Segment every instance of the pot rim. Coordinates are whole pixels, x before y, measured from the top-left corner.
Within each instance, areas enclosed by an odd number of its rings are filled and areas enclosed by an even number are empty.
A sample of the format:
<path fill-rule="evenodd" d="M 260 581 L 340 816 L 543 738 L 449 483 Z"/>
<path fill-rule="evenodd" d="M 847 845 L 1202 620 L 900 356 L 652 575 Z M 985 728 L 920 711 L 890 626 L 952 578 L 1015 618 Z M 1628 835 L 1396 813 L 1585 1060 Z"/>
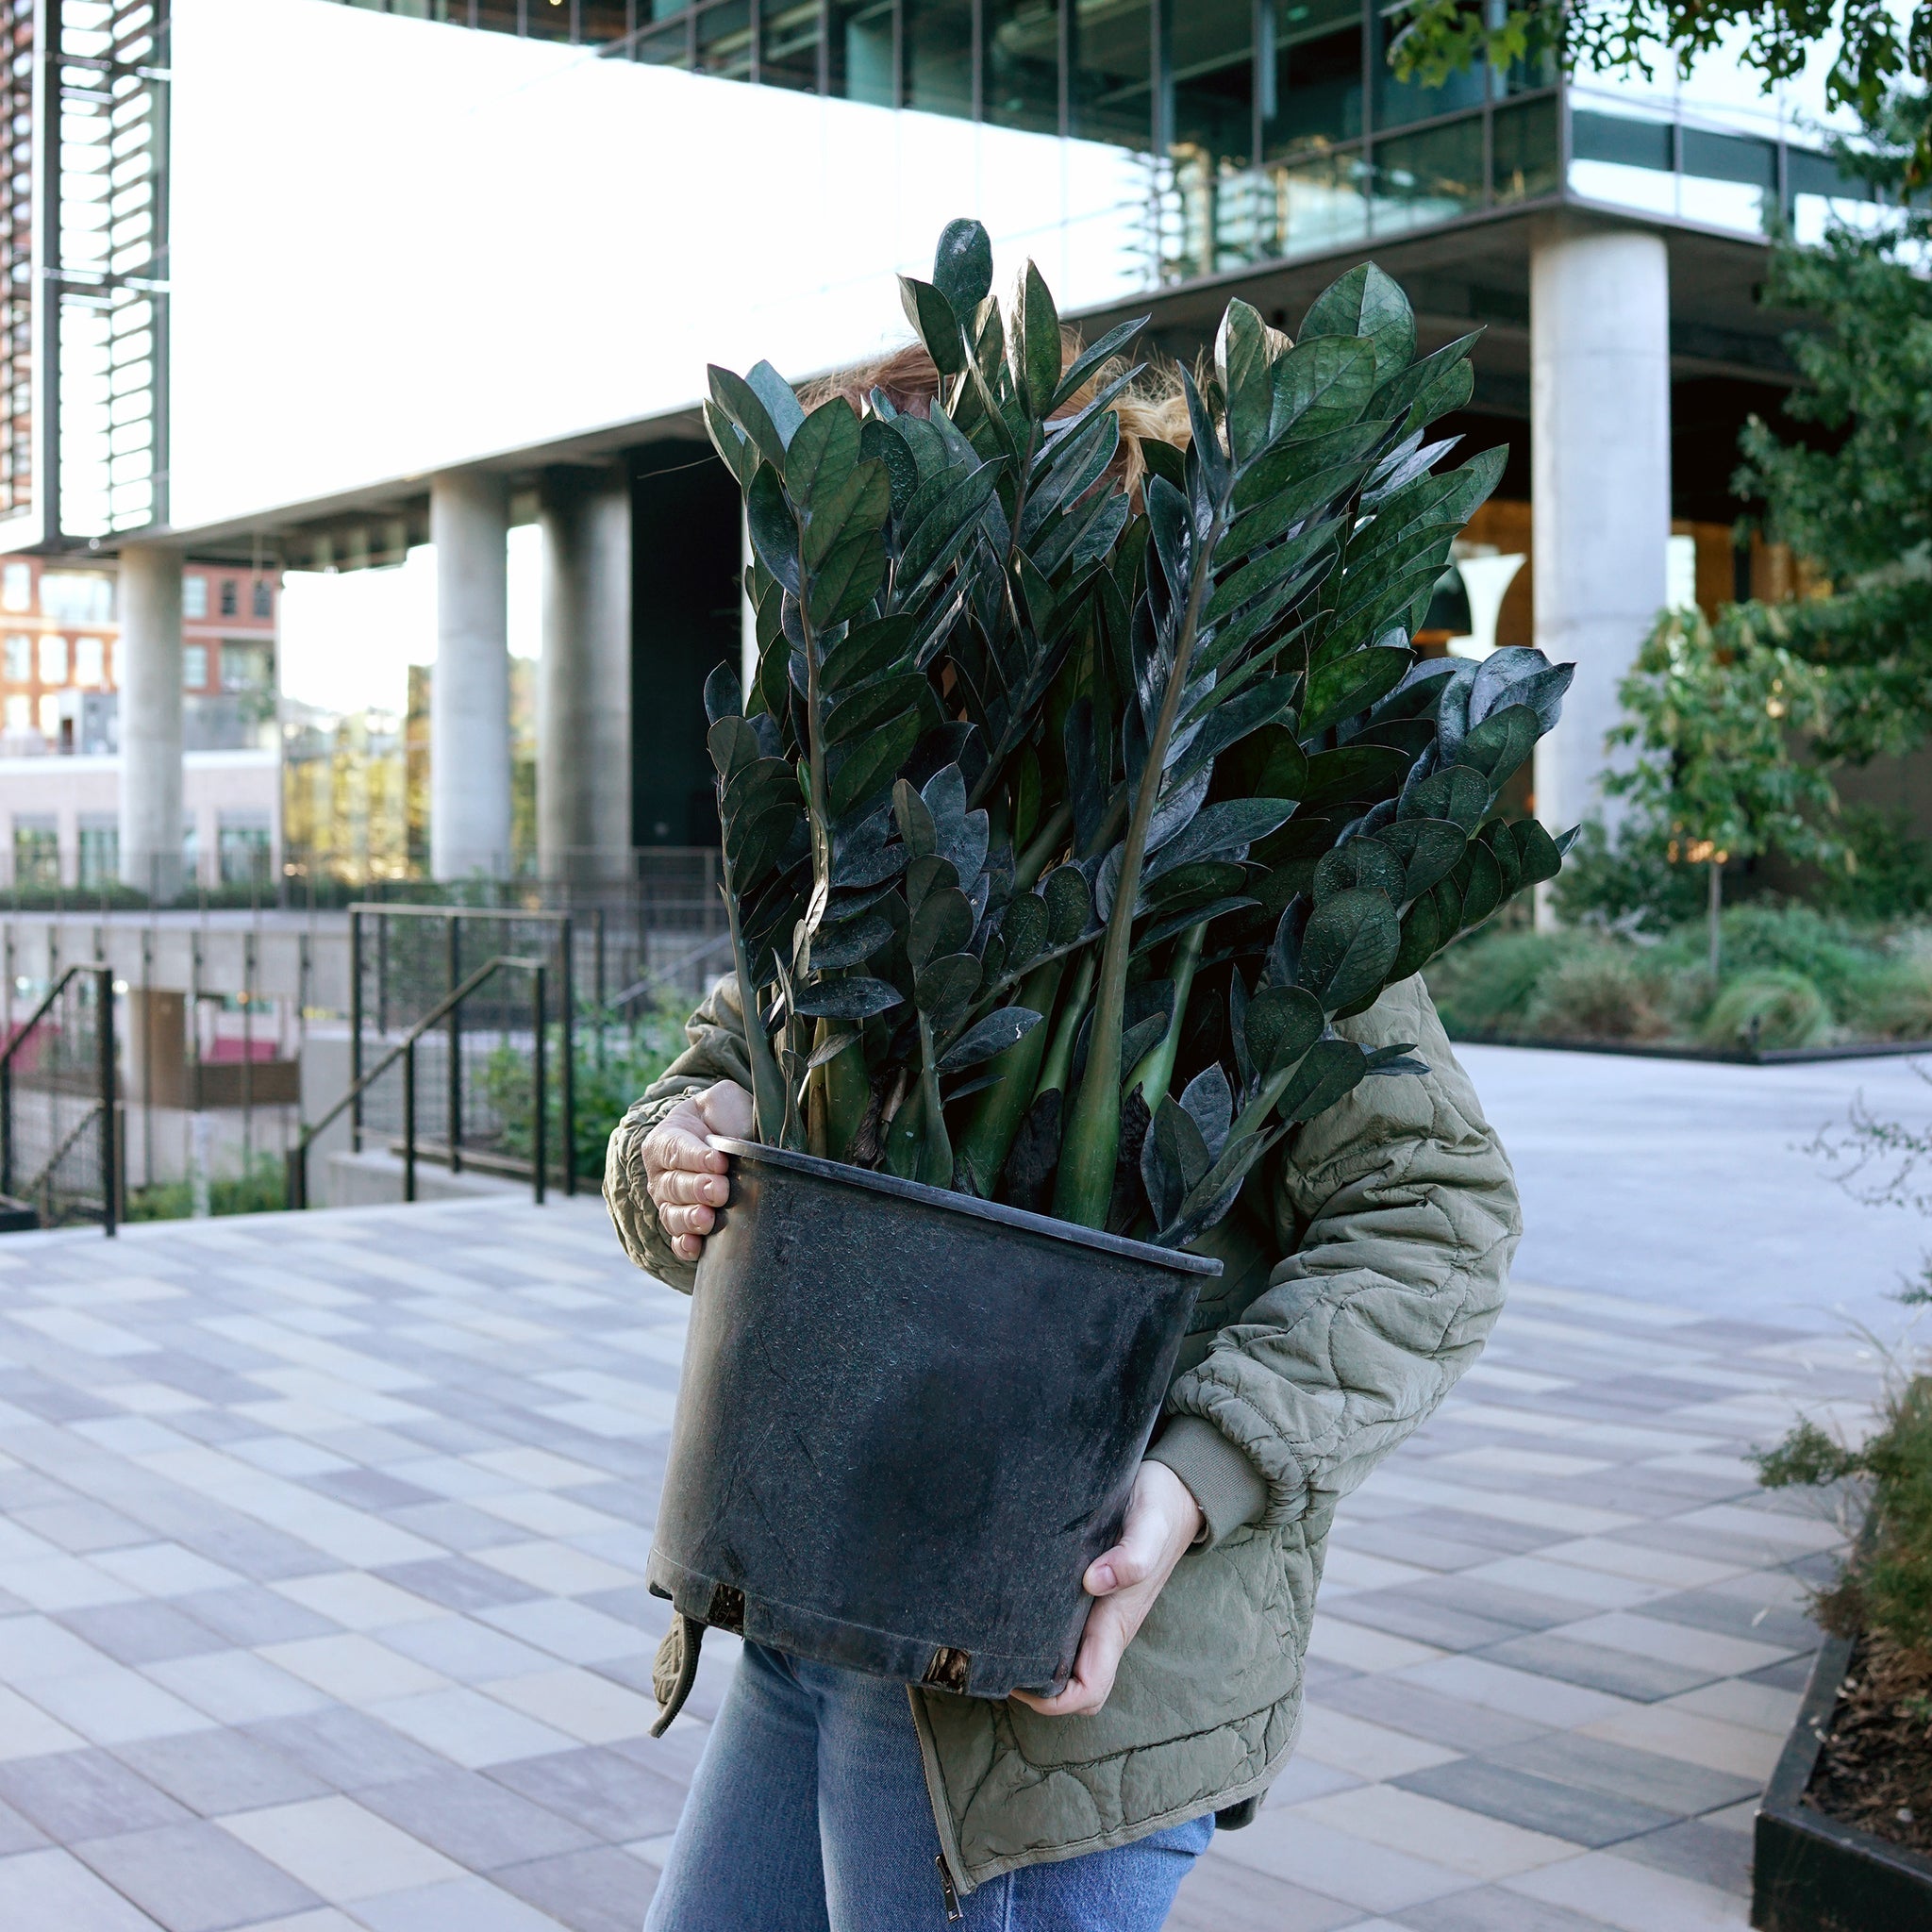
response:
<path fill-rule="evenodd" d="M 1219 1258 L 1159 1246 L 958 1192 L 807 1154 L 714 1134 L 709 1144 L 737 1158 L 749 1159 L 1029 1233 L 1128 1258 L 1204 1276 L 1220 1276 L 1224 1264 Z"/>

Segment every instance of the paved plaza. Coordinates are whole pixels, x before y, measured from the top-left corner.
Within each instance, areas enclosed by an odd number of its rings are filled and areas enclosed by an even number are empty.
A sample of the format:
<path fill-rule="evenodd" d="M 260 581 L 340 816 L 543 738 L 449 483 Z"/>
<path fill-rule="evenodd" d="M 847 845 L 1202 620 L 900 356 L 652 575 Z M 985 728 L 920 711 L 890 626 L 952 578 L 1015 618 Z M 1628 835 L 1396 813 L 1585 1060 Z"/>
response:
<path fill-rule="evenodd" d="M 505 1201 L 143 1226 L 0 1241 L 0 1927 L 15 1932 L 635 1932 L 732 1660 L 729 1640 L 713 1639 L 688 1715 L 654 1742 L 648 1666 L 666 1615 L 641 1582 L 679 1364 L 684 1302 L 625 1263 L 595 1203 Z M 1221 1836 L 1184 1888 L 1171 1924 L 1208 1932 L 1687 1932 L 1744 1925 L 1751 1817 L 1816 1644 L 1801 1598 L 1840 1530 L 1811 1501 L 1758 1494 L 1741 1452 L 1778 1435 L 1797 1410 L 1856 1421 L 1874 1383 L 1872 1351 L 1756 1271 L 1748 1241 L 1730 1279 L 1708 1245 L 1684 1264 L 1707 1291 L 1657 1265 L 1615 1274 L 1624 1184 L 1613 1172 L 1593 1196 L 1548 1201 L 1571 1245 L 1538 1238 L 1490 1350 L 1436 1419 L 1342 1509 L 1311 1641 L 1304 1741 L 1253 1827 Z M 1541 1190 L 1591 1185 L 1561 1125 L 1596 1061 L 1536 1092 L 1533 1067 L 1476 1070 L 1523 1163 L 1534 1225 Z M 1886 1280 L 1894 1228 L 1862 1209 L 1832 1237 L 1833 1278 Z M 1856 1071 L 1786 1098 L 1807 1136 L 1858 1083 Z M 1737 1091 L 1757 1166 L 1789 1143 L 1763 1140 L 1769 1086 Z M 1631 1241 L 1667 1253 L 1649 1223 Z"/>

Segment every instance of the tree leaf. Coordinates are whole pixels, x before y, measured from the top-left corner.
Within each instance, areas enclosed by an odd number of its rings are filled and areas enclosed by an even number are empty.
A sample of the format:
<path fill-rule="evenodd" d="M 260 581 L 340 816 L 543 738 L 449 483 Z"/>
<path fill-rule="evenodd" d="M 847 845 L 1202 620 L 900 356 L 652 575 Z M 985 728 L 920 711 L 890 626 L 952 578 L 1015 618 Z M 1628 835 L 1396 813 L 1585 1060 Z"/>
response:
<path fill-rule="evenodd" d="M 833 979 L 794 992 L 792 1008 L 802 1016 L 849 1020 L 864 1020 L 902 1003 L 902 994 L 887 982 L 867 976 L 852 975 Z"/>
<path fill-rule="evenodd" d="M 1070 945 L 1086 931 L 1093 914 L 1091 890 L 1085 876 L 1074 865 L 1061 865 L 1047 874 L 1041 890 L 1049 913 L 1049 941 L 1054 949 Z"/>
<path fill-rule="evenodd" d="M 1223 1068 L 1217 1063 L 1211 1063 L 1188 1083 L 1181 1095 L 1181 1106 L 1199 1130 L 1209 1160 L 1202 1169 L 1219 1158 L 1226 1142 L 1234 1113 L 1233 1094 Z"/>
<path fill-rule="evenodd" d="M 1337 1038 L 1317 1041 L 1298 1066 L 1277 1106 L 1278 1116 L 1289 1124 L 1311 1119 L 1351 1093 L 1368 1073 L 1365 1050 L 1354 1042 Z"/>
<path fill-rule="evenodd" d="M 745 496 L 748 531 L 758 558 L 785 590 L 797 596 L 800 583 L 799 541 L 796 524 L 785 498 L 777 471 L 769 464 L 760 465 Z"/>
<path fill-rule="evenodd" d="M 1296 983 L 1313 994 L 1329 1012 L 1346 1006 L 1382 985 L 1400 946 L 1400 924 L 1393 905 L 1383 891 L 1364 889 L 1346 890 L 1316 904 L 1303 935 Z"/>
<path fill-rule="evenodd" d="M 784 465 L 784 489 L 794 504 L 813 507 L 831 498 L 852 475 L 860 458 L 860 426 L 858 417 L 846 398 L 841 395 L 830 398 L 807 415 L 791 441 Z"/>
<path fill-rule="evenodd" d="M 875 908 L 835 925 L 823 925 L 811 940 L 810 961 L 814 972 L 853 967 L 869 958 L 891 941 L 895 930 L 892 921 L 882 911 Z"/>
<path fill-rule="evenodd" d="M 921 673 L 909 672 L 882 678 L 864 687 L 835 705 L 824 721 L 824 736 L 827 745 L 841 745 L 862 734 L 877 728 L 902 712 L 912 711 L 919 720 L 922 732 L 942 722 L 928 681 Z"/>
<path fill-rule="evenodd" d="M 1253 306 L 1237 298 L 1228 303 L 1216 337 L 1215 351 L 1216 373 L 1223 389 L 1229 436 L 1237 463 L 1244 462 L 1269 440 L 1272 391 L 1267 325 Z"/>
<path fill-rule="evenodd" d="M 1435 772 L 1408 790 L 1400 807 L 1400 818 L 1450 820 L 1473 836 L 1488 811 L 1492 793 L 1490 786 L 1479 773 L 1467 766 L 1456 765 Z"/>
<path fill-rule="evenodd" d="M 1018 1006 L 1008 1006 L 989 1013 L 974 1024 L 937 1061 L 941 1072 L 951 1072 L 988 1060 L 1009 1048 L 1040 1024 L 1041 1017 L 1037 1011 Z"/>
<path fill-rule="evenodd" d="M 757 732 L 742 717 L 724 716 L 711 724 L 707 738 L 708 748 L 722 785 L 727 785 L 737 772 L 759 758 L 759 747 Z"/>
<path fill-rule="evenodd" d="M 1015 894 L 1002 916 L 1000 930 L 1006 943 L 1008 970 L 1016 972 L 1024 968 L 1047 948 L 1050 924 L 1050 917 L 1046 902 L 1038 894 L 1030 891 Z"/>
<path fill-rule="evenodd" d="M 1492 796 L 1529 757 L 1541 731 L 1536 713 L 1524 704 L 1510 704 L 1495 711 L 1474 725 L 1455 752 L 1455 764 L 1478 771 L 1486 777 Z"/>
<path fill-rule="evenodd" d="M 961 339 L 958 313 L 942 292 L 930 283 L 903 275 L 898 278 L 902 303 L 906 314 L 942 375 L 958 375 L 966 367 L 966 351 Z"/>
<path fill-rule="evenodd" d="M 913 913 L 907 942 L 908 957 L 917 973 L 940 955 L 963 952 L 972 937 L 975 924 L 971 904 L 957 887 L 930 891 Z"/>
<path fill-rule="evenodd" d="M 1030 258 L 1021 275 L 1015 293 L 1008 353 L 1021 406 L 1037 421 L 1049 413 L 1063 373 L 1060 322 L 1050 291 Z"/>

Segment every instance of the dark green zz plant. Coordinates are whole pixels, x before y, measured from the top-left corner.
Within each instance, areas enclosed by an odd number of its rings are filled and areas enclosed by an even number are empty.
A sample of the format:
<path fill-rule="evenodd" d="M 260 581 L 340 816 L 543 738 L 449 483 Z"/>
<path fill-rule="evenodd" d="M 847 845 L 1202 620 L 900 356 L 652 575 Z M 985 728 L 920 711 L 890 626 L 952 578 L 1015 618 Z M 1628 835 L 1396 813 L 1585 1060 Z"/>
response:
<path fill-rule="evenodd" d="M 744 996 L 760 1139 L 1182 1246 L 1227 1213 L 1250 1171 L 1291 1131 L 1374 1075 L 1421 1070 L 1404 1046 L 1368 1051 L 1335 1029 L 1515 893 L 1557 873 L 1561 848 L 1538 823 L 1493 816 L 1501 789 L 1554 723 L 1572 669 L 1517 648 L 1475 661 L 1420 659 L 1410 643 L 1457 534 L 1500 476 L 1499 450 L 1448 471 L 1427 424 L 1470 397 L 1472 336 L 1419 359 L 1407 300 L 1373 264 L 1353 270 L 1313 303 L 1292 347 L 1243 302 L 1229 304 L 1203 385 L 1187 379 L 1188 446 L 1149 441 L 1140 502 L 1123 489 L 1118 401 L 1141 374 L 1126 358 L 1141 323 L 1120 326 L 1068 361 L 1053 298 L 1030 263 L 1008 308 L 990 301 L 991 245 L 976 222 L 944 231 L 930 282 L 904 281 L 905 305 L 941 377 L 927 416 L 834 397 L 807 413 L 773 368 L 711 373 L 707 425 L 746 499 L 758 667 L 750 691 L 723 665 L 707 687 L 735 968 Z"/>

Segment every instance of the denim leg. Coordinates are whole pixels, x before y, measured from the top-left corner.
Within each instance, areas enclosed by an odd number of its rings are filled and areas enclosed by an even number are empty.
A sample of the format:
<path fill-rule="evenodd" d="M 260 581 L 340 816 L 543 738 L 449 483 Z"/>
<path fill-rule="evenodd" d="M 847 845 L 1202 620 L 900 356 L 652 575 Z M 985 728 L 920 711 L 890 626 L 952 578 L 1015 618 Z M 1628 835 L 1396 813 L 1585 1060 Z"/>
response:
<path fill-rule="evenodd" d="M 813 1698 L 799 1683 L 793 1660 L 747 1641 L 697 1769 L 644 1927 L 650 1932 L 828 1932 L 818 1823 L 819 1720 Z"/>
<path fill-rule="evenodd" d="M 1058 1862 L 1025 1867 L 983 1886 L 965 1902 L 967 1932 L 1157 1932 L 1166 1920 L 1180 1883 L 1211 1839 L 1215 1822 L 1210 1814 L 1129 1843 Z"/>

